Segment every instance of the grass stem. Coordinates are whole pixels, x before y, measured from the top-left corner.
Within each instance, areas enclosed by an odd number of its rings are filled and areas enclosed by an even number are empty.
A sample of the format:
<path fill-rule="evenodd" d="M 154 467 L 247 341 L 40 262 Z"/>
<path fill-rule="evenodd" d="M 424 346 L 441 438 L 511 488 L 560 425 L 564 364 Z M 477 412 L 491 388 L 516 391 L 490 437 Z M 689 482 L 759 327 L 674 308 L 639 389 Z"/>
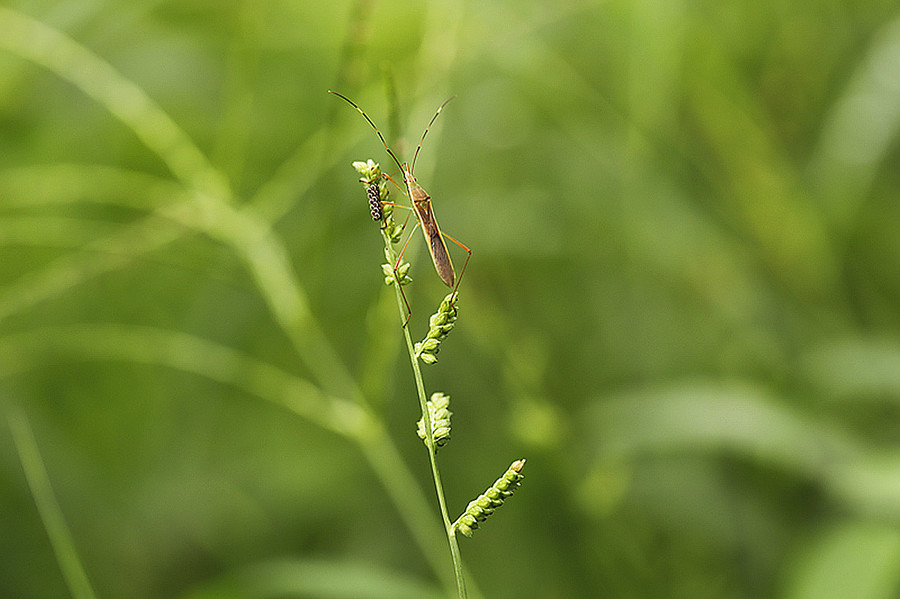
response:
<path fill-rule="evenodd" d="M 440 474 L 436 459 L 436 445 L 434 439 L 430 412 L 427 407 L 427 396 L 420 368 L 408 327 L 404 325 L 402 328 L 412 367 L 426 434 L 425 443 L 428 450 L 431 469 L 441 514 L 449 544 L 457 584 L 458 598 L 463 599 L 467 598 L 467 594 L 460 551 L 447 507 Z M 395 280 L 394 285 L 401 324 L 407 321 L 405 305 L 401 293 L 399 281 Z M 392 263 L 396 263 L 397 256 L 389 236 L 382 229 L 382 233 L 388 258 Z"/>

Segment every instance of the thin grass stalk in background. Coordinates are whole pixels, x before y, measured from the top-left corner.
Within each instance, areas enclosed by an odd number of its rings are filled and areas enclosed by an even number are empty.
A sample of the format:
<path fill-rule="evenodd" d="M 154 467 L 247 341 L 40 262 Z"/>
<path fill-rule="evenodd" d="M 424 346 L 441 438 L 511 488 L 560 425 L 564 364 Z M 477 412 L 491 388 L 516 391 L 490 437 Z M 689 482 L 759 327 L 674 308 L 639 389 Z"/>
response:
<path fill-rule="evenodd" d="M 52 489 L 47 472 L 26 416 L 18 407 L 11 407 L 8 414 L 8 421 L 16 448 L 32 495 L 70 593 L 76 599 L 97 599 L 80 559 L 70 531 Z"/>

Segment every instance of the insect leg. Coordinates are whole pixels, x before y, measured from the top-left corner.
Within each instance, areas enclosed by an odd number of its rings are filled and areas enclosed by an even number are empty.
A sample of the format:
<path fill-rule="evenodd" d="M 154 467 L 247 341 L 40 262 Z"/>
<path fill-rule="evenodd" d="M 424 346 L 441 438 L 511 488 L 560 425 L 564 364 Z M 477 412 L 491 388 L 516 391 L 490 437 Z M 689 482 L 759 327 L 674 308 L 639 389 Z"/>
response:
<path fill-rule="evenodd" d="M 408 236 L 407 239 L 402 248 L 393 267 L 394 279 L 394 283 L 397 287 L 403 299 L 407 312 L 406 318 L 402 327 L 406 327 L 411 317 L 412 311 L 402 286 L 400 282 L 401 280 L 398 270 L 402 262 L 402 258 L 408 246 L 410 241 L 418 226 L 418 221 Z"/>
<path fill-rule="evenodd" d="M 441 235 L 454 243 L 462 249 L 467 252 L 467 257 L 456 281 L 452 294 L 451 301 L 451 305 L 453 304 L 453 300 L 455 300 L 458 290 L 461 281 L 472 254 L 471 249 L 448 234 L 441 232 Z"/>

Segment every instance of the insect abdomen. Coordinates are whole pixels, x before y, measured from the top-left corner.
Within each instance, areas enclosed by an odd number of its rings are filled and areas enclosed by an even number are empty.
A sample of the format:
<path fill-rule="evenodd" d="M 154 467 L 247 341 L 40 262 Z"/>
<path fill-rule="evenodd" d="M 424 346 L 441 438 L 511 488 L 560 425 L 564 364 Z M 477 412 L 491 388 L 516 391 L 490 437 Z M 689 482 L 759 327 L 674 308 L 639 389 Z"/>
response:
<path fill-rule="evenodd" d="M 445 284 L 449 287 L 453 287 L 455 279 L 455 273 L 445 244 L 439 231 L 435 227 L 433 233 L 429 237 L 429 247 L 437 273 Z"/>

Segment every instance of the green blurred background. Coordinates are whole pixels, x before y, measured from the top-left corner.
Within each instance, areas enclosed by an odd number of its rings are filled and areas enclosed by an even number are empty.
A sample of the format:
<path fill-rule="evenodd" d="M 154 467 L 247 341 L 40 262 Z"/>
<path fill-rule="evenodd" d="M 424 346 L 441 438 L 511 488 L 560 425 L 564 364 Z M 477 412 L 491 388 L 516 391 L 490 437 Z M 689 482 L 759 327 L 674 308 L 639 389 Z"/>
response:
<path fill-rule="evenodd" d="M 425 376 L 426 388 L 453 396 L 454 440 L 438 456 L 453 517 L 517 458 L 527 457 L 524 487 L 471 539 L 460 539 L 472 597 L 900 598 L 900 7 L 895 0 L 717 2 L 457 0 L 381 1 L 10 1 L 0 8 L 0 553 L 0 597 L 65 597 L 79 587 L 78 567 L 60 567 L 53 548 L 67 539 L 49 509 L 42 518 L 35 504 L 51 486 L 75 550 L 97 598 L 439 597 L 453 587 L 449 555 L 440 528 L 425 450 L 415 435 L 418 405 L 391 289 L 382 285 L 382 243 L 351 162 L 371 157 L 390 167 L 381 143 L 359 115 L 325 90 L 337 89 L 359 102 L 407 159 L 440 101 L 456 93 L 426 139 L 416 170 L 444 230 L 474 250 L 461 290 L 459 323 Z M 417 236 L 410 246 L 414 339 L 445 293 Z"/>

